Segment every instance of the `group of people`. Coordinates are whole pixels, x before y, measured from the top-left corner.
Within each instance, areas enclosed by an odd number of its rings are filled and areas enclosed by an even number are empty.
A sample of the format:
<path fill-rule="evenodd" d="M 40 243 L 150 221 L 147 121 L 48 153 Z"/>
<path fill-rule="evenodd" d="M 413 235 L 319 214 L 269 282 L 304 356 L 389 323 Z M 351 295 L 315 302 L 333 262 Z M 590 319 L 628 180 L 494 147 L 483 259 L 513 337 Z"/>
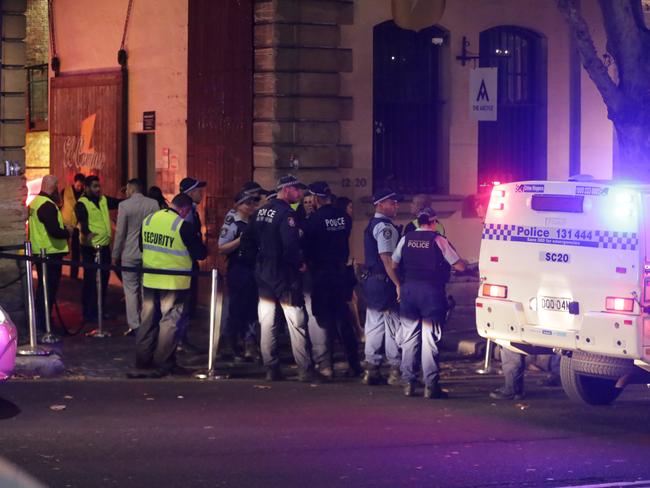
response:
<path fill-rule="evenodd" d="M 402 385 L 407 396 L 415 396 L 421 371 L 426 398 L 443 398 L 447 393 L 440 387 L 437 343 L 440 339 L 448 308 L 445 288 L 451 269 L 464 270 L 465 264 L 444 236 L 444 230 L 426 197 L 415 198 L 412 210 L 415 217 L 403 235 L 394 222 L 401 196 L 389 190 L 381 190 L 372 195 L 375 211 L 364 232 L 364 267 L 361 277 L 366 304 L 365 339 L 365 361 L 361 361 L 349 304 L 357 280 L 351 266 L 349 243 L 352 226 L 351 201 L 335 198 L 326 182 L 319 181 L 306 186 L 290 174 L 279 179 L 273 194 L 251 181 L 235 196 L 233 209 L 227 215 L 220 234 L 219 251 L 228 256 L 229 316 L 225 334 L 234 349 L 244 350 L 244 356 L 252 355 L 256 344 L 255 325 L 259 321 L 260 334 L 259 341 L 267 381 L 283 379 L 278 353 L 279 323 L 286 322 L 300 381 L 333 380 L 332 346 L 335 339 L 340 338 L 348 363 L 347 376 L 361 376 L 363 384 L 374 385 L 385 383 Z M 303 286 L 309 284 L 312 310 L 306 310 Z M 385 357 L 390 367 L 387 381 L 379 372 Z M 307 320 L 310 312 L 315 320 Z"/>
<path fill-rule="evenodd" d="M 390 190 L 378 190 L 373 196 L 374 213 L 364 231 L 364 264 L 360 277 L 366 305 L 364 361 L 359 356 L 358 340 L 349 304 L 357 281 L 351 264 L 349 242 L 352 227 L 351 200 L 335 198 L 326 182 L 315 182 L 307 187 L 291 174 L 280 178 L 273 193 L 252 182 L 245 184 L 234 198 L 234 206 L 227 214 L 219 236 L 218 251 L 227 257 L 228 318 L 223 335 L 235 356 L 252 359 L 260 352 L 269 382 L 283 379 L 278 350 L 280 327 L 286 323 L 300 381 L 334 380 L 333 342 L 340 339 L 348 364 L 347 376 L 362 377 L 362 383 L 402 385 L 406 396 L 415 396 L 422 373 L 425 398 L 444 398 L 447 394 L 439 385 L 438 347 L 448 308 L 445 286 L 452 268 L 462 272 L 466 265 L 449 242 L 429 199 L 415 198 L 411 209 L 415 218 L 403 232 L 394 222 L 401 196 Z M 199 261 L 207 257 L 197 206 L 207 183 L 186 177 L 170 204 L 143 195 L 143 185 L 135 178 L 126 185 L 126 199 L 120 200 L 103 195 L 98 177 L 75 175 L 74 184 L 64 189 L 60 211 L 56 176 L 43 177 L 42 190 L 29 207 L 29 231 L 35 253 L 44 247 L 52 258 L 65 256 L 70 238 L 74 261 L 77 244 L 82 263 L 94 261 L 98 252 L 101 263 L 162 270 L 162 274 L 122 271 L 129 333 L 136 336 L 136 377 L 154 377 L 188 372 L 176 363 L 176 348 L 183 339 L 196 301 L 196 273 Z M 84 273 L 82 304 L 84 321 L 96 321 L 95 272 Z M 55 295 L 61 269 L 57 264 L 47 270 L 51 294 Z M 109 210 L 118 208 L 117 225 L 111 254 L 112 231 Z M 307 282 L 312 306 L 307 310 L 303 286 Z M 383 379 L 380 368 L 385 359 L 389 366 L 388 379 Z M 106 291 L 109 271 L 101 271 Z"/>

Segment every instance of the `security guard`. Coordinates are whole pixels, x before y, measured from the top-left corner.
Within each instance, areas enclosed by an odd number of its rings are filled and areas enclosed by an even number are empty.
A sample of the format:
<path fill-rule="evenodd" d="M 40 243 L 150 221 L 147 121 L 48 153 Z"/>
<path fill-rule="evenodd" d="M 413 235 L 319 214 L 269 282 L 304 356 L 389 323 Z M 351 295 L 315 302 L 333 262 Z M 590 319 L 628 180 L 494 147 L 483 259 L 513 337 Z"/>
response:
<path fill-rule="evenodd" d="M 416 217 L 404 227 L 404 235 L 418 228 L 417 216 L 424 208 L 432 210 L 433 199 L 429 195 L 419 194 L 413 197 L 410 208 L 411 214 Z M 445 237 L 445 230 L 443 224 L 436 217 L 436 232 Z"/>
<path fill-rule="evenodd" d="M 404 282 L 401 289 L 400 316 L 402 331 L 402 357 L 401 370 L 405 396 L 414 396 L 421 364 L 425 386 L 424 398 L 445 398 L 448 394 L 442 390 L 439 384 L 439 368 L 437 363 L 438 349 L 436 343 L 440 340 L 447 309 L 445 289 L 450 267 L 462 272 L 466 266 L 446 239 L 436 232 L 435 212 L 429 208 L 421 210 L 417 218 L 418 228 L 402 237 L 391 257 L 395 267 L 400 266 Z"/>
<path fill-rule="evenodd" d="M 158 377 L 170 374 L 186 374 L 187 370 L 178 366 L 175 359 L 175 353 L 181 334 L 179 324 L 190 287 L 191 280 L 190 276 L 144 273 L 143 278 L 143 292 L 142 323 L 136 334 L 136 368 L 158 368 L 150 377 Z M 187 194 L 178 194 L 171 202 L 172 208 L 157 211 L 144 219 L 142 227 L 142 259 L 144 268 L 170 270 L 191 271 L 194 261 L 205 259 L 208 253 L 202 241 L 195 232 L 193 226 L 184 219 L 192 209 L 192 200 Z"/>
<path fill-rule="evenodd" d="M 316 182 L 308 186 L 313 199 L 314 212 L 305 222 L 303 242 L 308 269 L 312 279 L 311 308 L 317 323 L 309 326 L 309 333 L 312 345 L 313 358 L 319 369 L 319 373 L 327 379 L 333 379 L 332 347 L 333 339 L 337 335 L 341 336 L 349 367 L 348 376 L 359 376 L 362 371 L 359 360 L 358 343 L 350 318 L 346 295 L 348 278 L 347 264 L 349 255 L 349 242 L 352 226 L 352 220 L 348 214 L 333 205 L 331 190 L 326 182 Z"/>
<path fill-rule="evenodd" d="M 399 232 L 391 219 L 397 215 L 398 202 L 403 198 L 391 190 L 385 189 L 376 192 L 373 196 L 375 212 L 364 232 L 364 244 L 365 258 L 364 289 L 367 306 L 365 326 L 365 369 L 362 381 L 365 385 L 377 385 L 383 382 L 380 371 L 384 349 L 390 367 L 389 384 L 398 385 L 400 380 L 399 319 L 397 311 L 397 304 L 399 297 L 399 282 L 390 258 L 399 240 Z"/>
<path fill-rule="evenodd" d="M 278 332 L 274 319 L 276 306 L 280 305 L 288 325 L 293 355 L 299 369 L 299 380 L 310 381 L 314 379 L 313 367 L 309 349 L 304 310 L 304 298 L 302 290 L 302 273 L 305 268 L 301 253 L 299 231 L 295 212 L 290 205 L 299 201 L 304 185 L 290 174 L 279 179 L 277 186 L 277 198 L 256 211 L 242 239 L 242 251 L 245 256 L 255 257 L 256 261 L 255 275 L 259 294 L 258 316 L 261 328 L 261 350 L 263 362 L 267 369 L 267 380 L 272 381 L 281 380 L 282 376 L 277 348 Z"/>
<path fill-rule="evenodd" d="M 99 246 L 101 264 L 111 265 L 111 256 L 110 247 L 112 232 L 109 211 L 118 208 L 120 200 L 110 197 L 101 194 L 101 185 L 97 176 L 88 176 L 85 180 L 85 189 L 84 193 L 75 206 L 75 212 L 80 230 L 80 239 L 82 262 L 86 264 L 95 262 L 95 246 Z M 96 274 L 95 270 L 85 267 L 82 289 L 83 322 L 94 322 L 97 318 L 97 303 Z M 110 272 L 102 269 L 101 274 L 104 304 L 107 291 Z"/>
<path fill-rule="evenodd" d="M 32 201 L 29 206 L 29 213 L 28 228 L 33 254 L 38 256 L 44 248 L 50 259 L 61 260 L 68 252 L 68 245 L 67 240 L 70 234 L 71 228 L 64 225 L 62 215 L 53 198 L 58 199 L 57 178 L 52 175 L 47 175 L 42 178 L 41 191 Z M 36 301 L 37 319 L 37 325 L 40 330 L 44 330 L 46 313 L 51 316 L 52 308 L 55 301 L 60 280 L 62 265 L 51 262 L 47 262 L 47 281 L 49 305 L 49 310 L 45 311 L 44 306 L 42 263 L 37 265 L 38 283 L 38 292 Z"/>
<path fill-rule="evenodd" d="M 79 198 L 83 195 L 85 176 L 83 173 L 77 173 L 74 177 L 72 185 L 68 185 L 61 191 L 62 205 L 61 211 L 64 225 L 74 229 L 70 238 L 70 242 L 71 260 L 79 262 L 80 258 L 79 230 L 77 226 L 77 220 L 74 209 Z M 70 276 L 74 279 L 78 278 L 79 265 L 70 265 Z"/>
<path fill-rule="evenodd" d="M 234 216 L 227 216 L 220 232 L 218 243 L 220 253 L 228 256 L 227 271 L 229 298 L 228 306 L 229 310 L 228 319 L 225 335 L 229 341 L 236 360 L 244 359 L 253 360 L 257 355 L 257 343 L 255 327 L 257 320 L 257 309 L 258 297 L 254 271 L 255 263 L 240 253 L 240 245 L 241 237 L 248 225 L 249 219 L 256 209 L 260 199 L 255 193 L 248 193 L 241 191 L 235 196 L 234 209 Z M 243 358 L 238 340 L 241 335 L 244 340 L 245 350 Z"/>

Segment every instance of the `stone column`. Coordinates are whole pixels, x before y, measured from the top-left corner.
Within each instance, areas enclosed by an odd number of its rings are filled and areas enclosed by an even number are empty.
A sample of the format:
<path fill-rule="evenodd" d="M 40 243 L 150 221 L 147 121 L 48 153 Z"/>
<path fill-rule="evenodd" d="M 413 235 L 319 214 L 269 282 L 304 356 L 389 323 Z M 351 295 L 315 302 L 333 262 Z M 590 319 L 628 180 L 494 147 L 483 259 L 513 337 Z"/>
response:
<path fill-rule="evenodd" d="M 353 115 L 352 97 L 341 96 L 340 73 L 352 71 L 352 50 L 341 47 L 340 25 L 353 24 L 353 3 L 346 0 L 257 0 L 255 7 L 254 145 L 254 178 L 265 187 L 273 187 L 278 176 L 290 172 L 308 182 L 318 179 L 327 180 L 334 188 L 345 174 L 345 168 L 352 168 L 351 146 L 341 145 L 341 121 L 350 120 Z M 291 164 L 292 156 L 299 160 L 298 171 Z"/>
<path fill-rule="evenodd" d="M 25 13 L 26 7 L 26 0 L 2 0 L 0 3 L 1 27 L 0 106 L 0 229 L 0 246 L 20 244 L 25 240 L 25 226 L 27 215 L 24 204 L 27 193 L 23 174 L 24 170 L 25 120 L 26 106 L 25 45 L 24 41 L 26 25 Z M 24 291 L 22 281 L 18 278 L 25 266 L 9 260 L 0 260 L 0 303 L 19 327 L 24 326 Z M 20 176 L 4 176 L 4 160 L 18 161 L 21 166 Z"/>

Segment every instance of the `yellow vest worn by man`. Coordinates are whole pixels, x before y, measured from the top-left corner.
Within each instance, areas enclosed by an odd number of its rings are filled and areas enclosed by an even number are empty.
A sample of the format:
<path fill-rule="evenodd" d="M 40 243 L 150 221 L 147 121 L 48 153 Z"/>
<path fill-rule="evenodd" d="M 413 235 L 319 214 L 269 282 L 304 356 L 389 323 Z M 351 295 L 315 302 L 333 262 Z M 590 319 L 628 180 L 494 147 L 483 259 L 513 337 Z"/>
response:
<path fill-rule="evenodd" d="M 80 236 L 80 244 L 87 246 L 106 246 L 110 245 L 112 232 L 108 204 L 107 200 L 105 196 L 101 196 L 99 200 L 99 208 L 84 195 L 80 198 L 78 202 L 83 204 L 86 209 L 88 216 L 88 227 L 91 233 L 94 233 L 95 235 L 90 242 L 81 232 Z"/>
<path fill-rule="evenodd" d="M 63 227 L 63 221 L 61 213 L 51 199 L 45 196 L 37 195 L 32 201 L 29 206 L 28 228 L 29 232 L 29 238 L 31 242 L 33 254 L 40 254 L 41 249 L 45 249 L 47 254 L 62 253 L 68 253 L 68 245 L 66 239 L 53 238 L 47 231 L 44 225 L 38 217 L 37 213 L 39 208 L 44 204 L 48 202 L 53 204 L 57 210 L 57 218 L 60 227 Z"/>
<path fill-rule="evenodd" d="M 143 267 L 167 270 L 192 271 L 192 260 L 180 234 L 180 230 L 183 220 L 177 213 L 169 209 L 164 209 L 150 215 L 144 220 L 142 228 L 142 237 L 143 251 L 142 255 Z M 145 273 L 143 279 L 143 286 L 148 288 L 168 290 L 182 290 L 190 288 L 191 276 L 153 274 Z"/>
<path fill-rule="evenodd" d="M 68 226 L 73 227 L 77 225 L 77 220 L 74 208 L 77 202 L 74 191 L 73 187 L 69 185 L 64 188 L 63 195 L 63 205 L 61 211 L 64 223 Z"/>

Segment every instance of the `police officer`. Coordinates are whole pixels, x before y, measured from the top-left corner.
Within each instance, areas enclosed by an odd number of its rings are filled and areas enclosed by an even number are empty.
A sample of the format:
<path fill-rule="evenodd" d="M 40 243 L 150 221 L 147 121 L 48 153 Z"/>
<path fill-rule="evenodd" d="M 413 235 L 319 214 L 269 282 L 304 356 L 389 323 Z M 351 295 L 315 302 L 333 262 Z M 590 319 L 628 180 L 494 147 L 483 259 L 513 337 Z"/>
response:
<path fill-rule="evenodd" d="M 142 323 L 136 334 L 136 367 L 144 369 L 157 368 L 149 377 L 158 377 L 170 374 L 185 374 L 188 372 L 176 364 L 175 355 L 176 348 L 181 335 L 179 329 L 182 314 L 190 288 L 191 280 L 190 276 L 144 273 L 143 278 L 143 292 Z M 160 210 L 146 217 L 142 226 L 142 259 L 144 268 L 191 271 L 193 267 L 193 262 L 207 258 L 207 250 L 191 224 L 183 220 L 192 209 L 192 200 L 188 195 L 178 194 L 171 202 L 172 208 Z"/>
<path fill-rule="evenodd" d="M 58 198 L 57 179 L 54 175 L 47 175 L 42 178 L 41 191 L 32 201 L 29 206 L 29 218 L 28 223 L 29 237 L 34 255 L 39 255 L 44 248 L 50 259 L 61 260 L 68 253 L 68 245 L 67 240 L 70 234 L 71 227 L 64 225 L 62 215 L 53 198 Z M 49 305 L 49 310 L 44 310 L 43 277 L 42 264 L 37 264 L 38 282 L 38 291 L 36 304 L 37 314 L 37 324 L 40 330 L 44 330 L 45 318 L 47 313 L 51 316 L 52 307 L 55 301 L 60 280 L 62 265 L 51 262 L 47 262 L 47 281 Z"/>
<path fill-rule="evenodd" d="M 267 380 L 272 381 L 281 380 L 282 376 L 277 348 L 278 330 L 274 320 L 276 305 L 280 305 L 288 325 L 293 355 L 299 369 L 299 380 L 304 381 L 311 381 L 314 377 L 305 320 L 301 273 L 305 268 L 301 252 L 299 231 L 295 211 L 291 208 L 291 204 L 298 202 L 305 186 L 292 175 L 287 175 L 279 179 L 277 186 L 277 198 L 256 211 L 242 240 L 242 251 L 246 256 L 254 255 L 256 260 L 255 274 L 259 296 L 258 314 L 261 330 L 261 350 L 263 362 L 267 369 Z"/>
<path fill-rule="evenodd" d="M 80 197 L 75 207 L 75 212 L 80 230 L 80 243 L 82 262 L 86 264 L 93 263 L 95 258 L 95 247 L 100 246 L 99 251 L 101 264 L 111 265 L 110 247 L 112 232 L 109 210 L 117 209 L 121 200 L 102 195 L 101 187 L 98 176 L 87 176 L 84 182 L 85 186 L 84 195 Z M 94 322 L 97 318 L 97 295 L 95 270 L 84 267 L 84 276 L 82 288 L 82 296 L 83 318 L 84 322 Z M 102 269 L 101 275 L 104 304 L 107 291 L 110 272 Z"/>
<path fill-rule="evenodd" d="M 378 190 L 373 196 L 375 211 L 364 232 L 365 272 L 364 289 L 367 306 L 365 326 L 365 369 L 362 382 L 368 385 L 380 384 L 383 380 L 380 371 L 384 349 L 390 368 L 388 383 L 395 386 L 400 382 L 399 320 L 397 309 L 397 304 L 399 297 L 399 281 L 392 264 L 391 257 L 399 238 L 399 231 L 391 220 L 397 215 L 398 203 L 403 197 L 390 190 Z"/>
<path fill-rule="evenodd" d="M 219 252 L 227 256 L 227 273 L 229 296 L 229 306 L 228 321 L 225 334 L 229 342 L 236 360 L 246 359 L 253 360 L 257 355 L 255 326 L 257 321 L 257 306 L 258 300 L 257 287 L 255 282 L 254 261 L 248 260 L 240 251 L 240 245 L 241 237 L 248 225 L 249 219 L 256 209 L 260 200 L 255 192 L 249 193 L 242 191 L 235 196 L 234 209 L 234 216 L 227 215 L 218 240 Z M 239 336 L 244 338 L 245 350 L 243 358 L 238 341 Z"/>
<path fill-rule="evenodd" d="M 313 358 L 319 369 L 319 373 L 327 379 L 333 379 L 332 346 L 333 339 L 337 334 L 341 337 L 349 367 L 348 376 L 359 376 L 362 371 L 359 360 L 358 343 L 350 318 L 346 295 L 348 278 L 347 265 L 349 254 L 349 242 L 352 226 L 352 220 L 348 214 L 333 205 L 331 190 L 326 182 L 316 182 L 308 186 L 315 210 L 305 222 L 303 239 L 306 259 L 312 280 L 311 307 L 317 324 L 309 325 L 309 333 L 312 346 Z"/>
<path fill-rule="evenodd" d="M 450 266 L 459 271 L 463 271 L 466 266 L 446 239 L 436 232 L 436 223 L 435 212 L 430 208 L 421 210 L 417 218 L 418 228 L 402 237 L 391 258 L 395 266 L 400 265 L 404 282 L 401 289 L 400 316 L 402 331 L 402 359 L 401 368 L 405 396 L 414 396 L 420 367 L 422 366 L 425 389 L 424 398 L 443 398 L 447 396 L 439 384 L 438 349 L 436 343 L 440 340 L 447 309 L 445 285 L 448 280 Z"/>

